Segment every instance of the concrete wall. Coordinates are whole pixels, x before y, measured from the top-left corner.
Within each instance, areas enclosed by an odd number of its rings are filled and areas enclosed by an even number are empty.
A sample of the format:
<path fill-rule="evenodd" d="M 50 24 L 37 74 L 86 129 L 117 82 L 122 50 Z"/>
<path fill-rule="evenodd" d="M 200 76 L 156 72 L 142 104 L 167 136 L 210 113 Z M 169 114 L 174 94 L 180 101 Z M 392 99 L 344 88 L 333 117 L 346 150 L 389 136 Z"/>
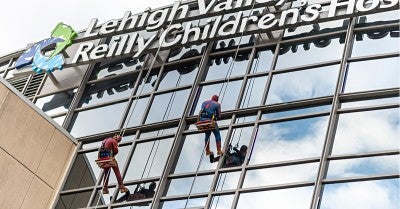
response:
<path fill-rule="evenodd" d="M 74 154 L 77 148 L 76 142 L 72 139 L 70 135 L 64 131 L 36 108 L 25 99 L 20 98 L 18 93 L 8 86 L 4 84 L 4 80 L 0 79 L 0 183 L 0 208 L 9 209 L 40 209 L 49 208 L 53 205 L 61 186 L 66 173 L 72 162 Z"/>

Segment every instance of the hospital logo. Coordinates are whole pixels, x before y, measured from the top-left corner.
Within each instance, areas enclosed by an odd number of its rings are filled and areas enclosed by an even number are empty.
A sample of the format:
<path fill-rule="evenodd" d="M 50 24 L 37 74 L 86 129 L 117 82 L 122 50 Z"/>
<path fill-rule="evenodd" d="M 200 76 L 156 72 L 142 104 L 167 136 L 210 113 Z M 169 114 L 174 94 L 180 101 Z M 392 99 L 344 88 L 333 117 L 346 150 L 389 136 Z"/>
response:
<path fill-rule="evenodd" d="M 17 69 L 23 68 L 28 65 L 32 65 L 32 70 L 37 73 L 41 73 L 44 71 L 48 73 L 54 72 L 55 68 L 62 70 L 63 65 L 65 62 L 63 55 L 60 53 L 72 44 L 72 40 L 76 38 L 77 34 L 71 27 L 61 22 L 57 24 L 57 25 L 51 33 L 51 37 L 43 40 L 33 45 L 20 56 L 17 60 L 15 65 Z"/>

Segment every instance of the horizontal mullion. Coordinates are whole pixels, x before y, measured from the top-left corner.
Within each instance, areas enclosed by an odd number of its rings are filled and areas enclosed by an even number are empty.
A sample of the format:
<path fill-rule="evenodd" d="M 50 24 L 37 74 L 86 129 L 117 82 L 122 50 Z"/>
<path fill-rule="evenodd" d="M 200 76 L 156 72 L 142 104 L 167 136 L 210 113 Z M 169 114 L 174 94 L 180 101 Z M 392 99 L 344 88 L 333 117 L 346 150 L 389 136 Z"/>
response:
<path fill-rule="evenodd" d="M 400 174 L 388 174 L 386 175 L 378 175 L 359 177 L 353 177 L 334 179 L 326 179 L 322 181 L 323 184 L 327 184 L 342 183 L 358 182 L 363 181 L 378 180 L 391 179 L 396 178 L 400 178 Z"/>
<path fill-rule="evenodd" d="M 396 155 L 400 155 L 400 150 L 388 150 L 388 151 L 370 152 L 366 153 L 354 154 L 338 155 L 330 156 L 326 159 L 330 160 L 335 160 L 352 159 L 358 158 L 373 157 L 383 156 Z"/>

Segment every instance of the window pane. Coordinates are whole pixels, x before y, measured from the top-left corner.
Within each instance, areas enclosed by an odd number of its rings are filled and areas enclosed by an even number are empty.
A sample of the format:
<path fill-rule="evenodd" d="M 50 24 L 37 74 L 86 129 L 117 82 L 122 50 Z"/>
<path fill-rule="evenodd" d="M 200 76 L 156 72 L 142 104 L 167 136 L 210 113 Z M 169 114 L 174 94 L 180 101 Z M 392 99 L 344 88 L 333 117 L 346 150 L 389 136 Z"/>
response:
<path fill-rule="evenodd" d="M 358 101 L 350 102 L 346 102 L 342 103 L 341 108 L 362 107 L 366 106 L 379 105 L 395 103 L 399 103 L 400 100 L 399 97 L 392 97 L 392 98 L 374 99 Z"/>
<path fill-rule="evenodd" d="M 84 111 L 76 113 L 75 114 L 71 122 L 70 130 L 71 134 L 75 137 L 80 137 L 88 135 L 110 131 L 117 129 L 123 113 L 128 102 L 123 102 L 125 103 L 121 103 Z"/>
<path fill-rule="evenodd" d="M 109 192 L 109 194 L 104 194 L 102 193 L 102 189 L 98 189 L 96 190 L 94 199 L 90 205 L 91 206 L 97 206 L 106 205 L 110 204 L 110 202 L 114 192 L 115 192 L 115 187 L 111 188 L 108 188 Z"/>
<path fill-rule="evenodd" d="M 212 183 L 213 177 L 212 175 L 208 175 L 204 176 L 197 176 L 195 180 L 194 177 L 182 178 L 174 179 L 170 180 L 170 185 L 167 192 L 166 196 L 182 195 L 189 194 L 192 184 L 194 183 L 191 193 L 192 194 L 201 193 L 205 193 L 209 191 Z"/>
<path fill-rule="evenodd" d="M 277 209 L 275 208 L 284 209 L 309 209 L 311 204 L 312 195 L 313 191 L 313 187 L 299 187 L 301 188 L 296 188 L 276 190 L 266 191 L 261 192 L 249 193 L 240 194 L 239 201 L 236 209 L 262 208 L 265 209 Z"/>
<path fill-rule="evenodd" d="M 384 12 L 380 13 L 372 14 L 365 16 L 361 16 L 359 19 L 357 24 L 369 23 L 386 21 L 395 20 L 399 20 L 400 15 L 400 11 L 399 10 L 395 10 L 393 11 Z M 380 24 L 382 24 L 381 22 Z"/>
<path fill-rule="evenodd" d="M 331 21 L 320 23 L 316 23 L 302 26 L 288 29 L 285 30 L 284 40 L 292 38 L 297 38 L 314 35 L 332 32 L 340 30 L 346 30 L 348 26 L 349 22 L 348 20 L 334 20 L 336 21 Z"/>
<path fill-rule="evenodd" d="M 399 66 L 400 64 L 398 56 L 394 58 L 391 58 L 374 60 L 358 62 L 350 63 L 347 78 L 345 85 L 345 92 L 352 92 L 373 90 L 391 88 L 398 88 L 400 85 L 400 71 Z"/>
<path fill-rule="evenodd" d="M 148 101 L 149 97 L 144 97 L 146 98 L 134 99 L 132 102 L 132 106 L 131 104 L 130 110 L 126 119 L 125 123 L 125 127 L 131 127 L 140 125 L 144 111 L 147 106 Z"/>
<path fill-rule="evenodd" d="M 351 55 L 353 57 L 370 55 L 394 52 L 398 52 L 400 47 L 399 46 L 399 41 L 397 33 L 398 33 L 398 29 L 376 29 L 372 31 L 367 31 L 359 32 L 355 34 L 355 39 Z"/>
<path fill-rule="evenodd" d="M 35 104 L 45 112 L 46 114 L 51 115 L 59 113 L 68 111 L 68 110 L 77 90 L 78 89 L 71 89 L 69 90 L 57 93 L 53 95 L 43 97 L 36 100 Z"/>
<path fill-rule="evenodd" d="M 2 72 L 7 69 L 9 61 L 4 62 L 0 63 L 0 72 Z"/>
<path fill-rule="evenodd" d="M 398 107 L 393 109 L 389 109 L 372 111 L 340 114 L 337 129 L 332 151 L 332 155 L 348 154 L 352 154 L 370 152 L 389 150 L 397 149 L 400 145 L 399 140 L 399 111 Z"/>
<path fill-rule="evenodd" d="M 286 44 L 282 45 L 279 52 L 279 56 L 277 62 L 276 69 L 280 69 L 316 63 L 340 59 L 342 55 L 343 51 L 344 43 L 339 43 L 339 38 L 324 37 L 318 40 L 314 40 L 310 43 L 306 41 L 306 43 L 296 43 Z M 318 57 L 318 59 L 315 58 Z"/>
<path fill-rule="evenodd" d="M 272 49 L 266 49 L 261 51 L 257 51 L 254 58 L 251 69 L 251 73 L 264 72 L 269 71 L 271 66 L 275 50 L 275 48 L 270 48 Z"/>
<path fill-rule="evenodd" d="M 53 118 L 52 118 L 55 122 L 61 126 L 62 126 L 63 123 L 65 119 L 66 115 L 64 115 L 59 117 Z"/>
<path fill-rule="evenodd" d="M 185 199 L 181 200 L 167 201 L 161 202 L 161 209 L 175 209 L 180 208 L 178 209 L 185 208 L 193 208 L 204 207 L 206 203 L 207 198 L 190 198 L 189 200 Z"/>
<path fill-rule="evenodd" d="M 176 133 L 177 129 L 177 127 L 173 127 L 171 128 L 159 129 L 155 131 L 142 132 L 140 135 L 141 140 L 142 139 L 145 138 L 149 138 L 165 135 L 169 134 Z"/>
<path fill-rule="evenodd" d="M 120 78 L 112 80 L 108 80 L 103 82 L 91 84 L 87 86 L 80 102 L 79 107 L 85 107 L 85 106 L 97 104 L 128 97 L 132 94 L 133 86 L 134 88 L 135 81 L 132 81 L 132 78 L 126 77 L 122 77 L 124 78 Z"/>
<path fill-rule="evenodd" d="M 193 45 L 189 47 L 183 47 L 175 50 L 171 50 L 170 54 L 169 55 L 168 62 L 179 60 L 196 56 L 203 54 L 206 44 L 204 43 L 200 45 Z"/>
<path fill-rule="evenodd" d="M 400 160 L 399 155 L 392 155 L 388 156 L 370 157 L 350 159 L 338 160 L 331 160 L 329 163 L 329 168 L 328 173 L 326 178 L 329 179 L 336 178 L 357 177 L 362 176 L 375 175 L 394 174 L 399 173 L 400 164 Z"/>
<path fill-rule="evenodd" d="M 143 71 L 143 73 L 141 76 L 141 78 L 139 86 L 135 94 L 137 95 L 141 95 L 146 94 L 152 92 L 155 85 L 157 81 L 160 69 L 151 69 L 149 76 L 148 73 L 149 73 L 147 69 L 147 71 Z M 144 82 L 144 80 L 147 76 L 147 78 Z"/>
<path fill-rule="evenodd" d="M 213 196 L 211 202 L 211 209 L 227 209 L 231 208 L 232 203 L 234 198 L 234 195 L 221 195 L 219 196 Z"/>
<path fill-rule="evenodd" d="M 227 173 L 220 173 L 218 177 L 217 185 L 215 191 L 221 191 L 225 190 L 236 189 L 237 187 L 241 172 L 231 172 Z"/>
<path fill-rule="evenodd" d="M 125 193 L 118 193 L 117 196 L 116 201 L 115 199 L 114 203 L 129 202 L 146 199 L 148 199 L 152 198 L 157 191 L 157 187 L 158 187 L 159 183 L 158 181 L 154 181 L 154 182 L 156 185 L 155 189 L 152 191 L 156 192 L 154 194 L 148 193 L 147 194 L 144 198 L 142 197 L 132 197 L 132 196 L 127 199 L 123 196 L 125 196 Z M 130 185 L 126 185 L 126 186 L 132 195 L 133 194 L 135 190 L 140 190 L 140 188 L 150 189 L 150 184 L 154 183 L 152 182 L 145 182 L 145 183 L 138 185 L 139 184 Z M 134 205 L 134 203 L 132 203 L 132 207 L 135 208 Z M 137 205 L 139 205 L 138 203 Z M 142 207 L 141 209 L 143 209 Z"/>
<path fill-rule="evenodd" d="M 68 190 L 81 188 L 94 186 L 96 182 L 100 176 L 100 169 L 95 162 L 97 158 L 97 152 L 92 152 L 90 153 L 82 154 L 78 154 L 72 167 L 63 189 L 64 190 Z"/>
<path fill-rule="evenodd" d="M 334 94 L 337 79 L 339 67 L 338 65 L 332 65 L 334 66 L 329 66 L 287 73 L 277 74 L 273 75 L 272 80 L 271 86 L 268 93 L 266 104 L 270 104 L 294 101 L 332 95 Z"/>
<path fill-rule="evenodd" d="M 243 186 L 244 188 L 249 187 L 265 186 L 283 184 L 299 182 L 306 181 L 315 181 L 317 176 L 318 168 L 318 163 L 307 163 L 309 164 L 304 164 L 289 166 L 276 167 L 264 169 L 251 170 L 247 171 Z"/>
<path fill-rule="evenodd" d="M 158 90 L 160 90 L 193 84 L 199 68 L 198 67 L 199 63 L 197 61 L 195 62 L 185 63 L 179 64 L 181 65 L 174 67 L 169 68 L 171 69 L 166 69 L 162 76 L 161 75 L 161 80 L 159 85 Z"/>
<path fill-rule="evenodd" d="M 159 176 L 161 176 L 163 170 L 166 162 L 168 158 L 171 147 L 172 146 L 173 138 L 169 138 L 167 139 L 157 140 L 149 142 L 142 143 L 138 143 L 135 148 L 132 158 L 127 171 L 125 179 L 126 181 L 130 180 L 134 180 Z"/>
<path fill-rule="evenodd" d="M 250 78 L 247 83 L 246 87 L 240 107 L 243 108 L 251 107 L 261 105 L 261 101 L 264 91 L 267 80 L 267 76 L 263 76 L 265 77 Z"/>
<path fill-rule="evenodd" d="M 307 108 L 297 109 L 285 111 L 278 112 L 268 113 L 262 115 L 262 119 L 270 119 L 281 118 L 285 117 L 296 116 L 305 114 L 309 114 L 321 112 L 326 112 L 331 110 L 331 105 L 322 105 L 324 106 L 311 107 Z"/>
<path fill-rule="evenodd" d="M 314 157 L 319 157 L 323 146 L 328 122 L 328 117 L 318 117 L 316 118 L 311 118 L 270 124 L 260 125 L 256 141 L 253 152 L 251 156 L 250 163 L 253 164 L 266 163 Z M 299 150 L 303 150 L 300 153 Z"/>
<path fill-rule="evenodd" d="M 236 59 L 235 61 L 233 55 L 227 55 L 211 58 L 208 64 L 207 74 L 205 79 L 203 80 L 212 80 L 221 79 L 229 77 L 232 77 L 245 74 L 248 62 L 249 56 L 249 52 L 242 52 L 237 55 Z"/>
<path fill-rule="evenodd" d="M 322 199 L 320 209 L 327 209 L 348 208 L 373 209 L 381 208 L 390 209 L 396 209 L 400 208 L 400 193 L 399 195 L 400 187 L 399 189 L 400 182 L 398 178 L 396 179 L 380 180 L 372 181 L 354 182 L 350 183 L 330 184 L 324 186 L 324 190 Z"/>
<path fill-rule="evenodd" d="M 99 65 L 95 67 L 91 76 L 90 80 L 100 79 L 101 78 L 113 76 L 127 72 L 131 72 L 137 70 L 139 70 L 142 66 L 144 62 L 144 57 L 146 56 L 142 56 L 142 57 L 138 59 L 139 58 L 132 59 L 134 58 L 127 58 L 120 60 L 117 61 L 100 63 Z"/>
<path fill-rule="evenodd" d="M 211 99 L 212 95 L 218 95 L 220 96 L 219 101 L 221 104 L 221 109 L 222 111 L 231 110 L 235 108 L 236 103 L 238 96 L 238 94 L 233 94 L 229 92 L 239 92 L 240 90 L 241 85 L 242 81 L 240 79 L 239 81 L 235 81 L 222 84 L 222 83 L 212 85 L 202 86 L 199 88 L 200 94 L 197 105 L 192 109 L 196 109 L 195 110 L 192 114 L 196 114 L 200 111 L 202 102 Z M 223 95 L 224 90 L 225 91 L 225 95 Z"/>
<path fill-rule="evenodd" d="M 92 190 L 88 191 L 75 193 L 74 194 L 62 195 L 60 197 L 55 208 L 58 209 L 73 209 L 85 207 L 87 206 L 89 200 L 92 193 Z"/>
<path fill-rule="evenodd" d="M 186 102 L 190 93 L 190 89 L 186 89 L 188 90 L 177 91 L 160 95 L 156 95 L 154 99 L 147 118 L 145 123 L 151 123 L 173 119 L 180 118 L 182 115 L 186 106 Z"/>
<path fill-rule="evenodd" d="M 200 158 L 204 149 L 205 142 L 204 141 L 204 132 L 199 134 L 194 134 L 185 136 L 184 144 L 180 152 L 179 156 L 174 173 L 195 172 L 199 163 Z M 199 171 L 215 169 L 217 167 L 217 163 L 210 163 L 209 158 L 204 154 Z M 211 133 L 210 142 L 210 148 L 216 153 L 215 137 Z M 221 144 L 223 144 L 226 136 L 226 130 L 221 131 Z"/>
<path fill-rule="evenodd" d="M 253 35 L 250 35 L 246 36 L 241 37 L 243 38 L 238 37 L 227 39 L 217 41 L 213 46 L 211 52 L 224 51 L 222 50 L 236 49 L 239 44 L 240 44 L 240 47 L 252 46 L 255 40 L 255 36 Z M 224 16 L 224 19 L 228 19 L 230 17 Z M 228 15 L 233 17 L 235 15 L 230 14 Z"/>

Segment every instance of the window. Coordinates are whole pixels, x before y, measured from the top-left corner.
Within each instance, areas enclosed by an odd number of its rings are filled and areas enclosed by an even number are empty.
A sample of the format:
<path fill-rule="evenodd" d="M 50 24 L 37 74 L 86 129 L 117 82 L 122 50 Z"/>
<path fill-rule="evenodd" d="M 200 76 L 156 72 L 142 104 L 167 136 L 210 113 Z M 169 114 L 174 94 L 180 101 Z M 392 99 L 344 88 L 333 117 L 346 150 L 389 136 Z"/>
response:
<path fill-rule="evenodd" d="M 354 44 L 352 50 L 351 56 L 354 57 L 370 55 L 388 53 L 399 52 L 399 48 L 398 29 L 392 29 L 385 28 L 381 29 L 377 29 L 370 31 L 355 32 L 355 37 Z"/>
<path fill-rule="evenodd" d="M 210 80 L 223 79 L 225 78 L 237 76 L 245 74 L 247 67 L 249 56 L 249 52 L 239 52 L 235 60 L 234 59 L 234 55 L 226 55 L 215 57 L 210 59 L 208 65 L 207 74 L 204 80 Z"/>
<path fill-rule="evenodd" d="M 268 49 L 257 51 L 254 58 L 251 69 L 251 73 L 256 73 L 265 71 L 265 72 L 270 70 L 272 62 L 274 56 L 275 48 L 270 48 L 272 49 Z"/>
<path fill-rule="evenodd" d="M 113 76 L 124 73 L 128 72 L 132 72 L 141 68 L 143 67 L 144 61 L 145 56 L 141 56 L 143 57 L 132 59 L 134 58 L 127 58 L 120 60 L 109 62 L 104 62 L 97 65 L 93 71 L 90 80 L 100 79 L 101 78 Z"/>
<path fill-rule="evenodd" d="M 194 178 L 196 177 L 181 178 L 173 179 L 170 180 L 170 184 L 166 196 L 184 195 L 189 194 L 192 184 L 194 183 L 191 193 L 192 194 L 201 193 L 205 193 L 209 191 L 210 189 L 213 178 L 213 175 L 206 175 L 204 176 L 197 176 L 195 180 Z"/>
<path fill-rule="evenodd" d="M 199 67 L 199 62 L 195 62 L 183 63 L 178 66 L 168 67 L 170 68 L 165 69 L 161 77 L 161 80 L 159 85 L 158 90 L 160 90 L 177 87 L 187 85 L 192 85 L 196 77 Z"/>
<path fill-rule="evenodd" d="M 58 113 L 67 112 L 74 97 L 77 90 L 78 89 L 72 89 L 57 93 L 56 94 L 43 97 L 37 99 L 35 103 L 38 107 L 42 109 L 45 113 L 49 115 L 53 115 Z"/>
<path fill-rule="evenodd" d="M 267 80 L 267 76 L 262 76 L 264 77 L 260 77 L 252 78 L 248 79 L 242 100 L 240 107 L 245 108 L 262 105 L 261 104 L 261 100 L 263 95 Z"/>
<path fill-rule="evenodd" d="M 168 62 L 174 61 L 176 60 L 180 60 L 196 56 L 203 54 L 204 50 L 205 50 L 206 44 L 204 43 L 200 45 L 193 45 L 189 47 L 183 47 L 175 50 L 171 50 L 169 55 Z"/>
<path fill-rule="evenodd" d="M 296 116 L 306 114 L 311 114 L 321 112 L 329 112 L 331 109 L 331 105 L 322 105 L 324 106 L 310 107 L 303 107 L 300 109 L 289 110 L 285 111 L 269 113 L 265 114 L 262 115 L 262 119 L 270 119 L 281 118 L 285 117 Z"/>

